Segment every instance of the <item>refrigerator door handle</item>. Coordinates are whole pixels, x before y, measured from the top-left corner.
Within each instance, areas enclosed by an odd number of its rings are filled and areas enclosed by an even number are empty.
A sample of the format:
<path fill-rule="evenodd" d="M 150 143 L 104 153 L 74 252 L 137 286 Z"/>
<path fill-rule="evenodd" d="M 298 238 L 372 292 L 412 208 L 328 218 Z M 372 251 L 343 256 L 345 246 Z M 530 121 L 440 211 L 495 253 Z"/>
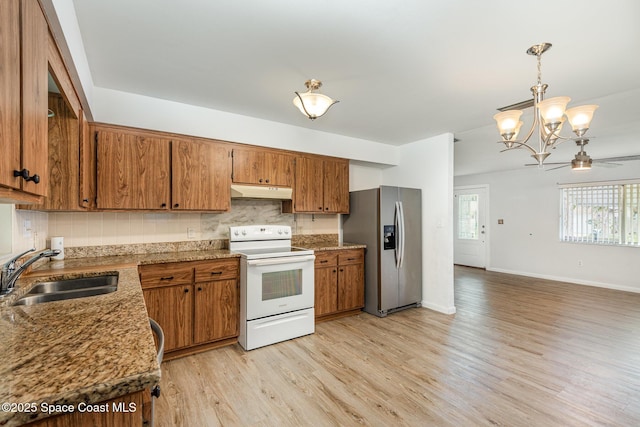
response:
<path fill-rule="evenodd" d="M 395 235 L 395 252 L 396 268 L 399 269 L 402 265 L 404 236 L 403 235 L 403 228 L 402 224 L 403 220 L 402 206 L 401 202 L 397 201 L 395 203 L 394 221 Z"/>
<path fill-rule="evenodd" d="M 405 222 L 403 206 L 402 202 L 397 202 L 399 209 L 399 225 L 400 229 L 396 232 L 399 236 L 400 256 L 399 265 L 398 263 L 398 268 L 402 268 L 404 259 L 405 249 Z"/>

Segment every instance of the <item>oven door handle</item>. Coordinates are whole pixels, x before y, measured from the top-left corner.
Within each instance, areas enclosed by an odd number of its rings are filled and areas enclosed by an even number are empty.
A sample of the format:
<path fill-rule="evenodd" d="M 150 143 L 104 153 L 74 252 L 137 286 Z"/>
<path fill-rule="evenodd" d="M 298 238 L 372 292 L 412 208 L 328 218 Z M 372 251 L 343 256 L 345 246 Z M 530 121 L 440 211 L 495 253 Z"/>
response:
<path fill-rule="evenodd" d="M 315 255 L 309 255 L 305 256 L 301 256 L 283 257 L 267 259 L 253 260 L 247 260 L 247 265 L 252 266 L 263 266 L 285 264 L 289 264 L 306 262 L 315 260 Z"/>

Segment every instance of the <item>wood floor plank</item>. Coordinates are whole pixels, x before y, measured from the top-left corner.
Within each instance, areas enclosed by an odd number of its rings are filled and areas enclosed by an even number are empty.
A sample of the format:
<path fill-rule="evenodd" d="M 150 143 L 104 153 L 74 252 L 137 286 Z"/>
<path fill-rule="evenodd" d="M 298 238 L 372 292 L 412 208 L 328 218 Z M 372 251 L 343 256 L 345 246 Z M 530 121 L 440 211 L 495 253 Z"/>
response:
<path fill-rule="evenodd" d="M 640 294 L 541 280 L 463 267 L 455 267 L 455 299 L 457 314 L 450 316 L 420 308 L 398 312 L 381 319 L 365 313 L 318 324 L 313 335 L 246 352 L 235 345 L 163 363 L 162 394 L 156 405 L 156 426 L 396 426 L 640 426 Z"/>

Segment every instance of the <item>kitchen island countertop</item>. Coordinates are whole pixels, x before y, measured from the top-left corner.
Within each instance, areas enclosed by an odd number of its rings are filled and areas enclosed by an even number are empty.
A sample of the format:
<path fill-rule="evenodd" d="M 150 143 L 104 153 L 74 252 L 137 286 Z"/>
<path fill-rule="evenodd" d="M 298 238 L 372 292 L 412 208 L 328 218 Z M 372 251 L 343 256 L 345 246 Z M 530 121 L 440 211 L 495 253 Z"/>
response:
<path fill-rule="evenodd" d="M 16 290 L 0 302 L 0 383 L 0 402 L 32 404 L 39 409 L 46 405 L 63 404 L 76 405 L 81 402 L 96 403 L 150 388 L 160 381 L 160 367 L 157 362 L 155 345 L 150 327 L 137 270 L 137 265 L 236 257 L 227 250 L 185 252 L 70 259 L 43 263 L 16 283 Z M 11 306 L 13 302 L 26 293 L 38 282 L 104 274 L 116 272 L 119 276 L 117 291 L 108 294 L 84 298 L 38 304 L 30 306 Z M 0 426 L 20 425 L 49 415 L 39 412 L 0 411 Z"/>

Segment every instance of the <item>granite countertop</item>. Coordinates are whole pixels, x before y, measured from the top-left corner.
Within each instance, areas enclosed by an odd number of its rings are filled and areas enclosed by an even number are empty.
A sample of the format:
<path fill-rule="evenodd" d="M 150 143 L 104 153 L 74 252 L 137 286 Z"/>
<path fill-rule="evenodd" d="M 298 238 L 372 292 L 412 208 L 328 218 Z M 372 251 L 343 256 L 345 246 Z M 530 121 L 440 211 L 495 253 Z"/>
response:
<path fill-rule="evenodd" d="M 316 242 L 310 242 L 303 244 L 297 246 L 299 246 L 307 249 L 311 249 L 315 251 L 339 250 L 350 249 L 357 249 L 366 248 L 366 245 L 362 244 L 348 243 L 344 243 L 340 244 L 332 241 L 320 241 Z"/>
<path fill-rule="evenodd" d="M 100 273 L 119 273 L 118 290 L 105 295 L 25 306 L 12 306 L 5 304 L 0 311 L 0 402 L 35 404 L 39 411 L 44 405 L 90 403 L 95 403 L 149 388 L 160 381 L 160 369 L 156 357 L 156 351 L 136 268 L 103 269 Z M 0 412 L 0 425 L 18 425 L 48 416 L 42 413 L 4 411 Z M 44 278 L 21 278 L 25 290 Z M 52 277 L 57 279 L 81 277 L 83 274 L 65 274 Z"/>
<path fill-rule="evenodd" d="M 158 264 L 176 262 L 196 261 L 235 257 L 239 257 L 239 254 L 232 253 L 226 249 L 217 249 L 213 250 L 200 250 L 173 252 L 108 256 L 77 258 L 46 262 L 29 273 L 28 277 L 43 276 L 54 274 L 59 271 L 67 273 L 72 272 L 83 272 L 94 271 L 97 269 L 120 267 L 136 267 L 139 265 Z"/>
<path fill-rule="evenodd" d="M 45 405 L 61 404 L 96 403 L 153 387 L 160 379 L 160 367 L 157 362 L 155 345 L 149 323 L 138 274 L 137 265 L 238 257 L 227 250 L 210 250 L 69 259 L 43 263 L 17 282 L 15 291 L 0 302 L 0 403 L 34 403 L 39 410 Z M 114 273 L 119 273 L 118 290 L 104 295 L 25 306 L 10 306 L 13 302 L 26 293 L 38 282 Z M 0 426 L 20 425 L 49 415 L 40 413 L 0 411 Z"/>

